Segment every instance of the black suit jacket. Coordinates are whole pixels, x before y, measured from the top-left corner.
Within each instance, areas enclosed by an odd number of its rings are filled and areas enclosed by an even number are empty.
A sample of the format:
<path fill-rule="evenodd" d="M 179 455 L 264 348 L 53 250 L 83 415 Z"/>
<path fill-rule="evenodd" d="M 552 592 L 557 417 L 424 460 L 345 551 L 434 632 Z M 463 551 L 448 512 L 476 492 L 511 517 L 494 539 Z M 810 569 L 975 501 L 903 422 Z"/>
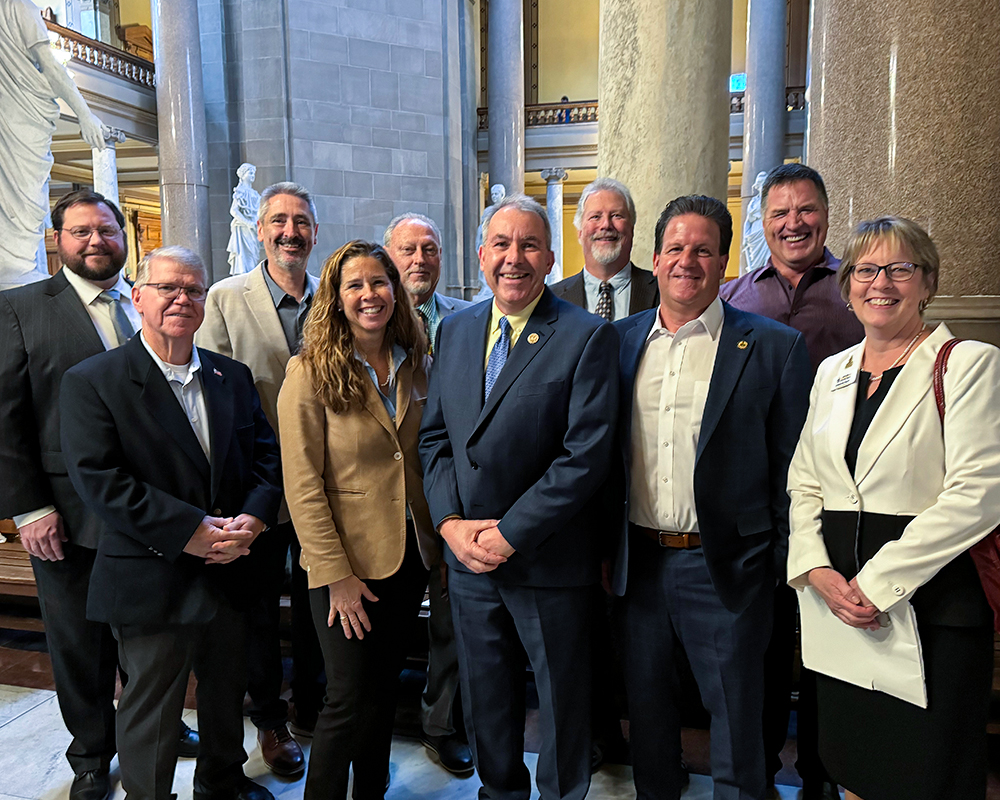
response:
<path fill-rule="evenodd" d="M 85 359 L 104 351 L 104 345 L 79 297 L 61 271 L 50 279 L 0 293 L 0 518 L 8 518 L 53 504 L 63 517 L 65 533 L 72 543 L 96 549 L 101 527 L 99 520 L 89 511 L 70 482 L 60 445 L 59 385 L 65 371 Z"/>
<path fill-rule="evenodd" d="M 630 262 L 632 272 L 631 285 L 631 294 L 629 308 L 629 316 L 641 311 L 657 307 L 659 303 L 659 294 L 657 281 L 652 272 L 638 267 Z M 555 284 L 551 287 L 556 296 L 582 308 L 586 308 L 586 300 L 583 271 L 578 273 Z"/>
<path fill-rule="evenodd" d="M 246 512 L 275 525 L 281 495 L 280 458 L 274 435 L 264 415 L 248 367 L 218 354 L 199 349 L 202 382 L 209 417 L 211 462 L 205 456 L 183 410 L 161 372 L 137 335 L 124 346 L 90 358 L 68 371 L 63 378 L 61 401 L 63 450 L 72 484 L 104 524 L 90 586 L 88 618 L 115 624 L 181 624 L 210 621 L 221 593 L 238 606 L 259 585 L 253 552 L 226 565 L 210 565 L 182 551 L 205 515 L 232 517 Z"/>
<path fill-rule="evenodd" d="M 424 470 L 424 489 L 435 526 L 452 513 L 468 519 L 500 519 L 499 530 L 517 552 L 489 575 L 489 579 L 516 585 L 554 587 L 587 585 L 599 581 L 599 537 L 608 535 L 595 514 L 595 494 L 605 478 L 613 450 L 618 390 L 616 361 L 618 341 L 612 324 L 560 300 L 546 288 L 484 404 L 484 362 L 492 302 L 484 302 L 444 318 L 439 329 L 440 356 L 434 364 L 421 429 L 420 452 Z M 452 569 L 468 571 L 446 548 L 446 561 Z"/>
<path fill-rule="evenodd" d="M 799 332 L 759 315 L 746 313 L 724 303 L 724 322 L 703 415 L 694 469 L 695 502 L 704 553 L 715 590 L 726 607 L 735 613 L 744 610 L 763 584 L 783 578 L 787 554 L 789 498 L 786 491 L 787 470 L 806 416 L 812 372 L 805 340 Z M 627 591 L 629 474 L 633 399 L 636 375 L 656 311 L 652 310 L 615 323 L 621 338 L 621 409 L 619 435 L 621 450 L 612 502 L 620 513 L 616 527 L 618 545 L 612 581 L 616 595 Z"/>

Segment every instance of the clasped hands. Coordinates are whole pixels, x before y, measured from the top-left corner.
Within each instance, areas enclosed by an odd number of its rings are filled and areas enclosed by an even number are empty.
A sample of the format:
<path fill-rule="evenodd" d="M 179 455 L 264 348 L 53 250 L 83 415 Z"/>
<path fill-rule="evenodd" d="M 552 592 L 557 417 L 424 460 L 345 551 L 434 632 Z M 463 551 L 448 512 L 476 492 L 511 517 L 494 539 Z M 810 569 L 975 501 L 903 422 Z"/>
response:
<path fill-rule="evenodd" d="M 451 550 L 458 560 L 475 573 L 485 573 L 493 570 L 506 561 L 515 551 L 498 529 L 499 520 L 469 520 L 454 518 L 441 523 L 439 531 Z"/>
<path fill-rule="evenodd" d="M 837 571 L 828 567 L 821 567 L 810 570 L 808 574 L 809 583 L 818 591 L 836 617 L 849 626 L 874 631 L 881 627 L 877 617 L 880 611 L 865 595 L 854 578 L 849 582 Z"/>
<path fill-rule="evenodd" d="M 250 551 L 250 545 L 263 530 L 265 526 L 263 521 L 250 514 L 241 514 L 234 518 L 226 518 L 205 516 L 184 548 L 184 552 L 203 559 L 208 564 L 221 564 L 228 563 L 241 556 L 248 555 Z"/>

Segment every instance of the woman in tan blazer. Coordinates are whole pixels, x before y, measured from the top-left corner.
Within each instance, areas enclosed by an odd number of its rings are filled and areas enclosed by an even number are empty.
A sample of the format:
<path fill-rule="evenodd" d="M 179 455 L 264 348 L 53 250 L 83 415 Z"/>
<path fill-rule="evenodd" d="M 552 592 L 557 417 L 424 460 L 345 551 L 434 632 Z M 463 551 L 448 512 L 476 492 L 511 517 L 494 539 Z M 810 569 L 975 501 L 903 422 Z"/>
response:
<path fill-rule="evenodd" d="M 308 575 L 311 609 L 323 651 L 328 679 L 326 701 L 314 734 L 305 789 L 306 800 L 346 798 L 349 768 L 354 763 L 354 800 L 384 797 L 399 672 L 427 581 L 427 566 L 436 561 L 436 538 L 424 497 L 417 441 L 426 388 L 426 338 L 388 255 L 379 245 L 352 240 L 327 259 L 305 329 L 301 354 L 292 359 L 277 403 L 286 497 L 302 550 L 301 562 Z"/>

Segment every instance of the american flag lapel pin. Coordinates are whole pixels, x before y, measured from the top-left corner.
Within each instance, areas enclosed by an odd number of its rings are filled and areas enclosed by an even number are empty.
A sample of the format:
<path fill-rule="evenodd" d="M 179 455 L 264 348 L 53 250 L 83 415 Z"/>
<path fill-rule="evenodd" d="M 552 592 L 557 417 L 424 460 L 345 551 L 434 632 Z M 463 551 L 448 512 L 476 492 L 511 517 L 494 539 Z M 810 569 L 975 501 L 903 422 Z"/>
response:
<path fill-rule="evenodd" d="M 223 377 L 222 373 L 216 368 L 212 368 L 215 375 L 221 378 Z"/>

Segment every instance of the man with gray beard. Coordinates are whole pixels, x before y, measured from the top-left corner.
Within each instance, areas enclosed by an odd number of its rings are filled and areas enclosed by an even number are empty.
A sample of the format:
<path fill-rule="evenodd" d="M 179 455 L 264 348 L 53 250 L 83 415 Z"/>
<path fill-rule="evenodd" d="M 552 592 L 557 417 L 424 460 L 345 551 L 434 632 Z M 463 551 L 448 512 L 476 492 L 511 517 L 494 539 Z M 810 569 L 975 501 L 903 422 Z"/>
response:
<path fill-rule="evenodd" d="M 636 209 L 628 187 L 613 178 L 599 178 L 584 188 L 573 220 L 584 255 L 584 270 L 554 285 L 552 289 L 557 296 L 611 321 L 657 306 L 659 302 L 657 283 L 652 273 L 633 264 L 630 259 L 636 218 Z"/>

